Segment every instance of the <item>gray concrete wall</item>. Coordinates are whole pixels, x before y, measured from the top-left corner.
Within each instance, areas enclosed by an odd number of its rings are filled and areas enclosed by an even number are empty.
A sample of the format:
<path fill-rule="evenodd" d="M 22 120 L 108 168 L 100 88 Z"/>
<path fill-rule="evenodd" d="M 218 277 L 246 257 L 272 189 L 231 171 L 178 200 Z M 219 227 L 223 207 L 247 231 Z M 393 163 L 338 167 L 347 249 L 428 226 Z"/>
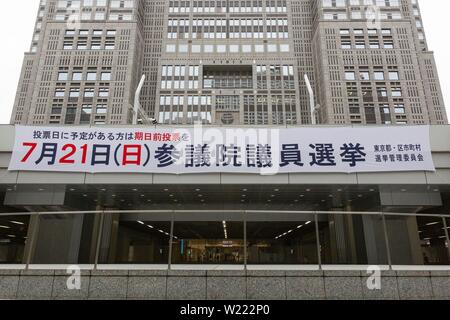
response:
<path fill-rule="evenodd" d="M 420 299 L 441 299 L 450 300 L 450 271 L 383 271 L 381 283 L 382 290 L 369 291 L 366 286 L 367 276 L 366 271 L 195 271 L 170 271 L 156 270 L 152 271 L 120 270 L 96 271 L 82 271 L 81 290 L 69 291 L 66 286 L 67 274 L 60 270 L 0 270 L 0 299 L 149 299 L 153 300 L 172 299 L 180 300 L 191 299 L 205 300 L 230 299 L 267 300 L 350 299 L 392 299 L 397 300 Z"/>

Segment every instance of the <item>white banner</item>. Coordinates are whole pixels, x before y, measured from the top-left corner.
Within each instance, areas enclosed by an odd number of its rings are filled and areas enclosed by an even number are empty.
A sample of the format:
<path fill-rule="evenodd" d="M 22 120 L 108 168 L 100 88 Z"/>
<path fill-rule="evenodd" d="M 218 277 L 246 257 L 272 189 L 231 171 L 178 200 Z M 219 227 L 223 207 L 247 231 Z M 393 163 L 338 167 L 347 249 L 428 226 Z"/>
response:
<path fill-rule="evenodd" d="M 197 127 L 190 128 L 102 127 L 44 127 L 16 126 L 15 144 L 9 170 L 101 173 L 125 172 L 182 174 L 195 173 L 243 173 L 266 174 L 288 173 L 371 172 L 435 171 L 431 153 L 428 126 L 400 127 L 329 127 L 281 129 L 277 128 L 223 128 Z"/>

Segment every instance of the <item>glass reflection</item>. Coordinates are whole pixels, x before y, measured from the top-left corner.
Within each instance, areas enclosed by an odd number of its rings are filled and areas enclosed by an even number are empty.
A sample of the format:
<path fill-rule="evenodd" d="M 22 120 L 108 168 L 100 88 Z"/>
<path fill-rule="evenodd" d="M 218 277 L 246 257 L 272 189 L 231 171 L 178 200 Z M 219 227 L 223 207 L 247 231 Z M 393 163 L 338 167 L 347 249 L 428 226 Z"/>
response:
<path fill-rule="evenodd" d="M 328 215 L 318 215 L 320 247 L 322 264 L 349 264 L 364 265 L 371 264 L 388 265 L 385 237 L 381 215 L 356 215 L 330 214 Z"/>
<path fill-rule="evenodd" d="M 247 222 L 247 230 L 248 264 L 318 264 L 317 253 L 317 245 L 315 227 L 314 221 L 290 221 L 280 222 L 275 221 L 271 222 Z"/>
<path fill-rule="evenodd" d="M 31 261 L 34 264 L 86 264 L 93 263 L 95 258 L 95 242 L 94 232 L 95 214 L 77 214 L 75 215 L 43 215 L 39 216 L 38 231 L 36 237 L 36 246 Z"/>
<path fill-rule="evenodd" d="M 0 264 L 19 264 L 23 263 L 24 254 L 29 224 L 30 216 L 0 216 Z"/>
<path fill-rule="evenodd" d="M 101 245 L 100 259 L 100 263 L 106 263 L 129 264 L 133 263 L 140 264 L 168 264 L 168 259 L 170 232 L 170 221 L 152 221 L 151 217 L 143 218 L 143 220 L 136 220 L 128 215 L 124 214 L 115 214 L 105 218 L 106 232 L 103 237 Z"/>
<path fill-rule="evenodd" d="M 418 216 L 386 216 L 386 222 L 392 261 L 393 265 L 445 265 L 449 264 L 449 254 L 444 226 L 442 218 L 438 217 Z"/>
<path fill-rule="evenodd" d="M 176 221 L 174 225 L 174 231 L 172 253 L 172 264 L 244 264 L 244 238 L 243 223 L 234 221 L 185 222 L 178 222 Z"/>

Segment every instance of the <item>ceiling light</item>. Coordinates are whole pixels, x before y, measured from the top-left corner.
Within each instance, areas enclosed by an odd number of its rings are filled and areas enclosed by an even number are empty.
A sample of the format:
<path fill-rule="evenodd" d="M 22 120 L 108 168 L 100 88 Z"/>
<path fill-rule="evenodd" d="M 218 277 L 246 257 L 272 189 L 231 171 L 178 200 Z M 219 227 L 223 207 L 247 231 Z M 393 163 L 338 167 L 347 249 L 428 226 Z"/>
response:
<path fill-rule="evenodd" d="M 154 229 L 154 227 L 150 225 L 147 225 L 148 228 Z"/>
<path fill-rule="evenodd" d="M 432 223 L 427 223 L 426 226 L 430 226 L 435 225 L 441 223 L 439 222 L 430 222 Z"/>
<path fill-rule="evenodd" d="M 144 225 L 144 222 L 140 221 L 137 221 L 138 223 Z"/>
<path fill-rule="evenodd" d="M 25 223 L 17 221 L 10 221 L 11 223 L 19 225 L 24 225 Z"/>
<path fill-rule="evenodd" d="M 11 227 L 7 226 L 0 225 L 0 228 L 7 229 L 11 229 L 9 228 Z"/>
<path fill-rule="evenodd" d="M 132 190 L 132 191 L 137 192 L 139 190 L 135 188 L 133 189 Z"/>
<path fill-rule="evenodd" d="M 279 189 L 274 189 L 275 192 L 279 192 Z"/>
<path fill-rule="evenodd" d="M 16 238 L 16 236 L 14 235 L 7 235 L 7 236 L 12 238 Z"/>
<path fill-rule="evenodd" d="M 311 223 L 311 221 L 308 221 L 304 224 L 307 225 Z"/>

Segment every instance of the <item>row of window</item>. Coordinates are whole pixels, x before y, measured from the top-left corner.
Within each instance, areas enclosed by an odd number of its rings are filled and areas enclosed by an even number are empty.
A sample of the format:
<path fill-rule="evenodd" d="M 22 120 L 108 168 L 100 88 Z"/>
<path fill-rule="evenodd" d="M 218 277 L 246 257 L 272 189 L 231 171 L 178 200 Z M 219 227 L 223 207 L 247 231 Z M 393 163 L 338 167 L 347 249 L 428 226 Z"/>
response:
<path fill-rule="evenodd" d="M 221 19 L 193 20 L 191 27 L 190 20 L 184 19 L 179 20 L 171 19 L 168 23 L 167 37 L 170 39 L 216 39 L 239 38 L 277 38 L 284 39 L 289 38 L 288 19 L 229 19 L 231 20 Z"/>
<path fill-rule="evenodd" d="M 368 48 L 373 49 L 380 49 L 382 44 L 384 49 L 394 49 L 394 42 L 392 38 L 384 38 L 382 42 L 376 37 L 375 38 L 369 37 L 368 44 L 364 37 L 355 37 L 355 40 L 353 41 L 348 37 L 341 37 L 341 49 L 364 49 Z"/>
<path fill-rule="evenodd" d="M 95 71 L 89 71 L 84 73 L 82 72 L 74 71 L 70 74 L 66 71 L 59 71 L 58 74 L 57 80 L 62 82 L 65 81 L 98 81 L 96 80 L 105 81 L 111 81 L 111 72 L 102 72 L 99 74 Z"/>
<path fill-rule="evenodd" d="M 350 117 L 350 122 L 356 124 L 363 123 L 363 119 L 361 111 L 363 112 L 365 120 L 365 124 L 375 124 L 379 123 L 384 124 L 390 124 L 394 123 L 400 125 L 404 125 L 408 123 L 407 118 L 405 114 L 405 108 L 403 104 L 395 104 L 391 111 L 391 106 L 387 105 L 380 105 L 378 109 L 379 113 L 379 120 L 376 115 L 377 109 L 373 106 L 364 106 L 363 108 L 352 106 L 349 107 Z"/>
<path fill-rule="evenodd" d="M 92 114 L 94 110 L 95 115 L 96 114 L 107 114 L 107 105 L 105 104 L 97 104 L 94 109 L 93 104 L 82 104 L 81 109 L 83 114 Z M 54 115 L 59 115 L 63 113 L 63 107 L 59 105 L 53 105 L 51 109 L 51 114 Z M 66 113 L 73 114 L 77 109 L 77 107 L 67 107 Z"/>
<path fill-rule="evenodd" d="M 399 72 L 397 71 L 388 71 L 387 74 L 387 78 L 384 71 L 373 71 L 375 72 L 371 73 L 368 71 L 359 71 L 358 73 L 354 71 L 346 71 L 345 74 L 345 80 L 349 81 L 362 80 L 360 81 L 372 80 L 381 81 L 386 80 L 390 80 L 395 81 L 400 79 L 399 76 Z"/>
<path fill-rule="evenodd" d="M 133 21 L 133 14 L 129 13 L 109 13 L 108 20 L 105 12 L 101 11 L 97 11 L 93 13 L 91 12 L 84 12 L 78 15 L 63 13 L 57 13 L 55 16 L 55 21 L 68 21 L 72 20 L 91 21 L 89 20 L 102 21 L 106 20 L 113 21 Z"/>
<path fill-rule="evenodd" d="M 238 1 L 230 0 L 232 1 L 220 0 L 214 1 L 210 0 L 204 1 L 201 0 L 197 1 L 182 0 L 180 1 L 169 1 L 169 13 L 223 13 L 283 13 L 287 12 L 287 0 L 268 0 L 264 1 L 260 0 L 246 0 Z"/>
<path fill-rule="evenodd" d="M 64 88 L 56 88 L 54 93 L 54 97 L 57 98 L 64 98 L 68 92 L 68 94 L 69 100 L 73 101 L 78 99 L 80 96 L 81 92 L 80 88 L 69 88 L 71 89 L 67 90 Z M 82 93 L 83 98 L 92 99 L 95 97 L 106 98 L 108 98 L 110 90 L 106 87 L 100 87 L 102 88 L 98 88 L 97 94 L 94 88 L 85 88 L 83 91 L 83 95 Z"/>
<path fill-rule="evenodd" d="M 186 88 L 189 89 L 199 89 L 199 66 L 190 66 L 174 65 L 176 66 L 168 65 L 162 66 L 161 81 L 161 90 L 181 89 L 182 90 Z"/>
<path fill-rule="evenodd" d="M 116 213 L 106 212 L 101 228 L 95 227 L 100 214 L 41 215 L 36 217 L 38 223 L 30 224 L 30 215 L 1 217 L 0 223 L 8 228 L 0 230 L 0 239 L 3 244 L 0 248 L 0 263 L 63 264 L 93 264 L 97 262 L 104 264 L 122 264 L 187 265 L 242 265 L 246 264 L 279 265 L 364 265 L 450 265 L 449 237 L 446 228 L 450 223 L 450 218 L 437 216 L 358 214 L 325 214 L 291 213 L 275 214 L 271 212 L 233 213 L 224 213 L 218 218 L 206 213 L 177 212 L 164 217 L 158 213 Z M 74 201 L 86 201 L 86 196 L 69 196 Z M 26 239 L 28 235 L 39 240 L 34 245 Z M 143 200 L 152 202 L 144 195 Z"/>
<path fill-rule="evenodd" d="M 72 39 L 68 39 L 66 38 L 63 43 L 63 50 L 115 50 L 115 39 L 107 38 L 104 42 L 99 38 L 93 38 L 89 43 L 87 38 L 79 38 L 76 42 Z"/>
<path fill-rule="evenodd" d="M 106 0 L 59 0 L 57 5 L 57 9 L 63 9 L 72 10 L 89 7 L 107 7 L 108 1 Z M 109 0 L 109 7 L 113 9 L 125 8 L 128 9 L 134 8 L 134 0 Z"/>
<path fill-rule="evenodd" d="M 266 44 L 228 44 L 230 45 L 223 44 L 202 44 L 204 45 L 197 44 L 166 44 L 166 53 L 190 53 L 194 54 L 209 53 L 237 53 L 235 54 L 244 53 L 285 53 L 290 52 L 290 48 L 289 44 L 279 43 L 281 44 L 270 43 Z"/>
<path fill-rule="evenodd" d="M 69 29 L 65 31 L 65 35 L 68 36 L 73 36 L 78 35 L 83 36 L 87 36 L 91 35 L 96 36 L 101 36 L 105 34 L 108 36 L 115 36 L 117 32 L 115 31 L 117 30 L 110 30 L 94 29 L 93 30 L 83 29 L 77 30 L 73 29 Z"/>
<path fill-rule="evenodd" d="M 377 18 L 372 11 L 368 11 L 363 14 L 363 13 L 359 11 L 353 11 L 350 15 L 350 19 L 358 20 L 360 19 L 369 20 L 371 21 L 376 19 L 385 20 L 401 20 L 402 16 L 400 12 L 381 12 Z M 345 12 L 324 12 L 323 16 L 324 20 L 349 20 L 349 15 Z"/>
<path fill-rule="evenodd" d="M 353 34 L 356 36 L 364 35 L 365 33 L 369 35 L 375 35 L 379 34 L 379 31 L 378 29 L 367 29 L 366 33 L 364 30 L 365 29 L 359 29 L 354 28 L 356 29 L 340 29 L 339 31 L 340 35 L 348 35 Z M 388 28 L 382 28 L 380 32 L 383 35 L 390 35 L 392 34 L 392 30 Z"/>
<path fill-rule="evenodd" d="M 361 6 L 359 5 L 367 6 L 371 6 L 375 5 L 379 7 L 399 7 L 400 5 L 400 0 L 348 0 L 348 4 L 346 0 L 322 0 L 322 4 L 324 8 L 344 8 L 348 6 Z"/>

